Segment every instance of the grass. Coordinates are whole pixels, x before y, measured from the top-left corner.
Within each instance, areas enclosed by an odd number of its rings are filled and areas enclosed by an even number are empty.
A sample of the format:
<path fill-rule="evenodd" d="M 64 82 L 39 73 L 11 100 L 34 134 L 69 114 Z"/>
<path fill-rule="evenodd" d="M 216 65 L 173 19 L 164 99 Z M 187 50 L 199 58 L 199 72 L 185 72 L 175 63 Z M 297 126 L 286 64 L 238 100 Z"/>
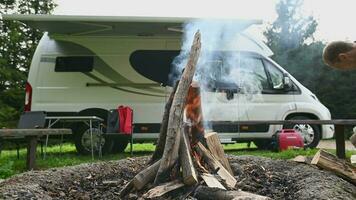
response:
<path fill-rule="evenodd" d="M 42 170 L 57 167 L 76 165 L 83 163 L 97 162 L 102 161 L 117 160 L 130 157 L 129 146 L 124 153 L 111 155 L 105 155 L 99 159 L 96 154 L 95 160 L 92 160 L 91 155 L 81 155 L 77 154 L 74 144 L 62 144 L 62 150 L 60 153 L 60 146 L 56 145 L 48 147 L 47 152 L 46 159 L 42 159 L 40 156 L 40 148 L 38 148 L 37 161 L 37 165 L 38 169 Z M 298 155 L 313 156 L 319 149 L 297 150 L 289 150 L 281 152 L 274 152 L 266 150 L 259 150 L 252 144 L 250 148 L 248 148 L 246 143 L 239 143 L 224 145 L 225 153 L 236 155 L 250 155 L 267 157 L 275 159 L 288 159 L 293 158 Z M 25 171 L 26 148 L 22 148 L 20 151 L 20 157 L 18 160 L 16 150 L 2 150 L 0 157 L 0 180 Z M 152 143 L 145 143 L 141 144 L 133 144 L 134 156 L 138 156 L 151 155 L 155 147 Z M 347 157 L 351 157 L 351 154 L 356 154 L 356 151 L 347 151 Z M 335 154 L 335 150 L 331 150 L 329 151 Z"/>

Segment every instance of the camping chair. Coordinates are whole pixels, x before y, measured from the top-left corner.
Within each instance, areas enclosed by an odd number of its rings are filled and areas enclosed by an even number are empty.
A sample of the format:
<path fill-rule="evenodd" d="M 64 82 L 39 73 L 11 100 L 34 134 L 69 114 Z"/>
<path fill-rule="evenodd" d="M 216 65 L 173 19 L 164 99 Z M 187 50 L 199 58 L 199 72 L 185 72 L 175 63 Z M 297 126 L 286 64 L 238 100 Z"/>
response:
<path fill-rule="evenodd" d="M 106 133 L 106 134 L 110 134 L 114 133 L 121 136 L 125 138 L 129 137 L 130 145 L 130 149 L 131 157 L 133 154 L 133 128 L 134 130 L 133 121 L 133 110 L 129 107 L 120 106 L 116 109 L 113 109 L 109 111 L 107 120 Z M 122 127 L 119 126 L 120 120 L 125 120 L 124 124 L 125 128 L 124 132 L 120 132 L 122 131 Z M 125 114 L 121 116 L 120 115 L 118 111 L 120 109 L 124 110 Z M 130 123 L 125 123 L 128 122 Z"/>

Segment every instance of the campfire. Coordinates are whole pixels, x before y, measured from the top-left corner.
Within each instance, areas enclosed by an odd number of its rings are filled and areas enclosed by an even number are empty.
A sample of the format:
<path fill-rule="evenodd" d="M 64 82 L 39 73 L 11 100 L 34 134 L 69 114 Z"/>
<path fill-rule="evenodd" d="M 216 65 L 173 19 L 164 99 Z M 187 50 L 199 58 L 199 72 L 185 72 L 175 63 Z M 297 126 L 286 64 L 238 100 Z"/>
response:
<path fill-rule="evenodd" d="M 200 52 L 201 45 L 200 40 L 200 34 L 198 31 L 194 37 L 193 45 L 190 52 L 189 59 L 181 78 L 175 85 L 168 101 L 166 105 L 161 127 L 160 134 L 155 151 L 148 166 L 140 172 L 125 186 L 119 195 L 123 198 L 128 195 L 131 191 L 138 191 L 142 190 L 147 191 L 143 196 L 145 198 L 156 198 L 183 188 L 186 192 L 186 197 L 193 195 L 199 199 L 222 199 L 233 199 L 238 196 L 259 199 L 269 199 L 262 196 L 237 190 L 236 185 L 237 181 L 230 166 L 229 162 L 225 156 L 224 151 L 219 139 L 218 134 L 204 129 L 202 108 L 201 103 L 200 88 L 198 83 L 192 82 Z"/>

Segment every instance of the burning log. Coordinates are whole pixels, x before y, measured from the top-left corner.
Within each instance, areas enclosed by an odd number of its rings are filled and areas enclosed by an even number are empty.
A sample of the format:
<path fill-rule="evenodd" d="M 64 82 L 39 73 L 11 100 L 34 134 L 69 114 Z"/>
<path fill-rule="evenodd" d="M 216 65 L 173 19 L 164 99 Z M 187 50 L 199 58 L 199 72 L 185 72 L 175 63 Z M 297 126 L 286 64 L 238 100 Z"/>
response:
<path fill-rule="evenodd" d="M 224 168 L 222 164 L 213 157 L 210 153 L 208 149 L 206 149 L 204 145 L 199 142 L 197 143 L 196 149 L 205 159 L 205 161 L 211 168 L 214 171 L 222 178 L 227 186 L 231 188 L 234 188 L 237 182 L 235 178 Z"/>
<path fill-rule="evenodd" d="M 180 138 L 181 136 L 179 131 L 181 123 L 184 107 L 189 87 L 192 81 L 195 71 L 196 66 L 200 52 L 201 45 L 200 40 L 200 34 L 198 31 L 195 35 L 190 53 L 189 59 L 177 88 L 172 104 L 170 111 L 168 122 L 167 134 L 165 146 L 159 169 L 154 182 L 157 185 L 167 180 L 168 172 L 178 160 L 178 152 L 180 144 Z"/>
<path fill-rule="evenodd" d="M 222 146 L 219 138 L 216 132 L 212 132 L 207 134 L 206 133 L 205 137 L 208 149 L 209 149 L 211 153 L 224 167 L 232 176 L 233 174 L 233 173 L 230 165 L 226 157 Z"/>
<path fill-rule="evenodd" d="M 191 143 L 193 147 L 198 141 L 202 141 L 204 139 L 202 139 L 204 135 L 204 129 L 202 113 L 201 102 L 200 89 L 197 83 L 193 82 L 189 88 L 184 113 L 184 117 L 183 122 L 187 125 L 188 133 L 190 139 L 190 143 Z"/>
<path fill-rule="evenodd" d="M 154 154 L 151 159 L 150 166 L 141 171 L 129 182 L 121 192 L 120 195 L 123 199 L 131 190 L 141 190 L 145 188 L 151 189 L 142 196 L 145 198 L 152 198 L 159 197 L 184 186 L 189 186 L 187 195 L 189 195 L 200 185 L 204 183 L 210 187 L 215 187 L 223 189 L 234 189 L 237 182 L 234 176 L 228 161 L 225 157 L 224 151 L 216 133 L 209 133 L 205 134 L 202 111 L 200 89 L 197 83 L 192 83 L 196 65 L 200 50 L 200 35 L 198 31 L 195 36 L 188 63 L 179 82 L 173 90 L 166 105 L 161 127 L 159 140 Z M 156 187 L 150 188 L 147 186 L 152 186 L 152 181 Z"/>

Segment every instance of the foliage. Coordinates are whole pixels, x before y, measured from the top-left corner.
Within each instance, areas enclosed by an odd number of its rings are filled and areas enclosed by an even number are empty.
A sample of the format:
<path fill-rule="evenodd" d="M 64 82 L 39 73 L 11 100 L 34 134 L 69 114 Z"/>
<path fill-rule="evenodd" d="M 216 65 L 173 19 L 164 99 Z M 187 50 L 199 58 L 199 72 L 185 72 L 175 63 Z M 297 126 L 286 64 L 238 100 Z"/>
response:
<path fill-rule="evenodd" d="M 356 118 L 356 84 L 353 84 L 356 79 L 356 73 L 344 72 L 335 70 L 325 65 L 322 61 L 322 52 L 325 44 L 314 39 L 313 35 L 317 27 L 317 22 L 312 16 L 303 16 L 300 10 L 303 0 L 282 0 L 277 4 L 276 9 L 278 16 L 275 22 L 269 26 L 265 33 L 267 39 L 267 43 L 274 52 L 273 59 L 289 72 L 299 81 L 316 95 L 322 103 L 328 107 L 332 114 L 332 118 Z"/>
<path fill-rule="evenodd" d="M 15 173 L 13 169 L 14 162 L 13 161 L 9 161 L 1 165 L 0 166 L 0 179 L 4 179 L 14 174 Z"/>
<path fill-rule="evenodd" d="M 23 109 L 24 95 L 24 87 L 33 54 L 42 34 L 40 31 L 30 28 L 19 22 L 15 21 L 3 21 L 0 31 L 0 113 L 0 127 L 9 126 L 13 128 Z M 0 14 L 48 14 L 52 12 L 55 6 L 52 0 L 0 0 Z"/>

